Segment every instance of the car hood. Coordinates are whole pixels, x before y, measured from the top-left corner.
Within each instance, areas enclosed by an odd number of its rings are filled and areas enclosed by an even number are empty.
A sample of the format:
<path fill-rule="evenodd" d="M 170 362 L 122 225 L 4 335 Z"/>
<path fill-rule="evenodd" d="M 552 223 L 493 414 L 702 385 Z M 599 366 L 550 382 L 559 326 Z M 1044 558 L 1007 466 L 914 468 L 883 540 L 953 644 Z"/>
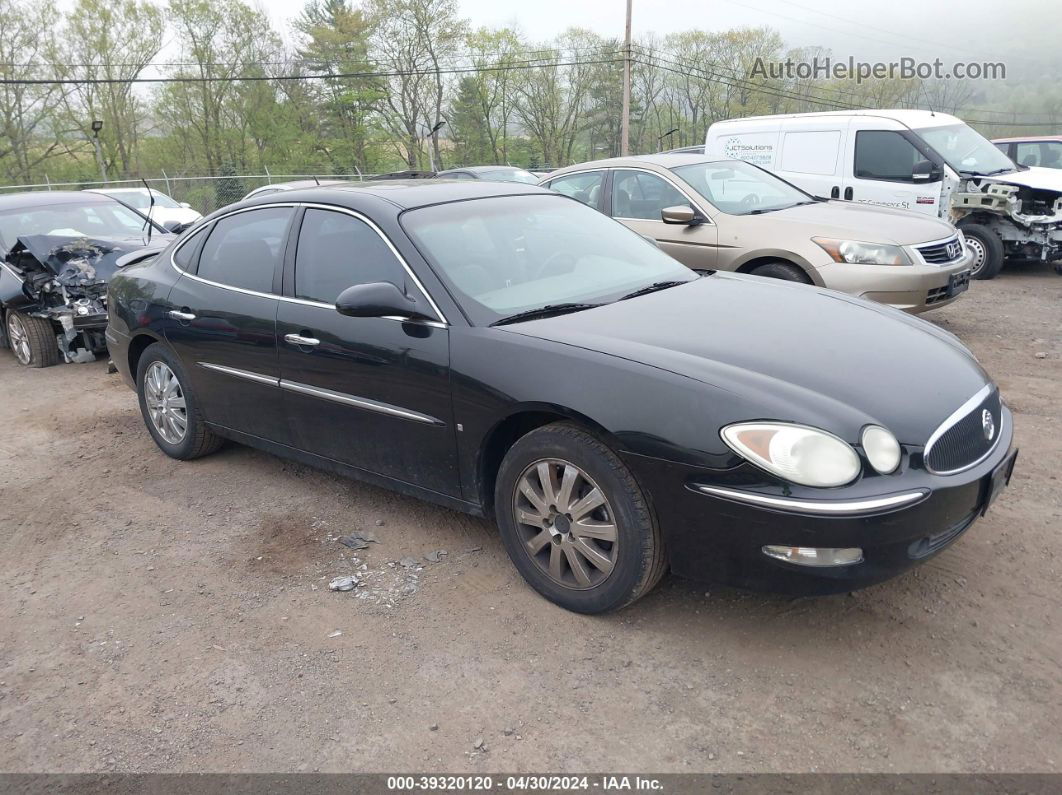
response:
<path fill-rule="evenodd" d="M 1062 170 L 1037 167 L 1029 167 L 1024 170 L 983 177 L 974 177 L 975 180 L 987 182 L 1010 184 L 1027 187 L 1038 190 L 1047 190 L 1062 193 Z"/>
<path fill-rule="evenodd" d="M 863 425 L 876 422 L 890 428 L 905 445 L 923 445 L 939 424 L 991 380 L 953 334 L 893 309 L 822 288 L 736 274 L 716 273 L 683 285 L 581 312 L 499 327 L 506 331 L 607 354 L 690 378 L 737 395 L 741 400 L 729 401 L 750 415 L 728 419 L 772 419 L 799 422 L 829 429 L 855 442 Z"/>
<path fill-rule="evenodd" d="M 147 244 L 167 244 L 173 239 L 172 235 L 154 233 L 149 241 L 146 235 L 129 237 L 77 237 L 61 235 L 30 235 L 18 237 L 6 259 L 12 262 L 20 262 L 22 257 L 29 256 L 58 279 L 65 287 L 73 287 L 104 283 L 111 279 L 118 267 L 118 259 L 124 255 L 142 248 Z"/>
<path fill-rule="evenodd" d="M 910 211 L 839 201 L 822 201 L 750 217 L 779 224 L 788 224 L 794 226 L 794 234 L 803 233 L 807 237 L 818 236 L 878 243 L 909 245 L 941 240 L 955 234 L 955 229 L 947 222 Z"/>

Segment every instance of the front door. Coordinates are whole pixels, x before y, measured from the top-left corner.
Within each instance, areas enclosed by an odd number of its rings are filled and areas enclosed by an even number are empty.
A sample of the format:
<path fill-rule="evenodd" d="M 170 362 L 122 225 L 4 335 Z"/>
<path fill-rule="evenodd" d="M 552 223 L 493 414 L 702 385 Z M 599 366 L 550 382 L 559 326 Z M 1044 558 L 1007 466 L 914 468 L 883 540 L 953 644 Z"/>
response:
<path fill-rule="evenodd" d="M 928 152 L 923 152 L 916 146 L 914 137 L 901 130 L 880 129 L 881 121 L 870 117 L 852 119 L 846 146 L 846 174 L 843 185 L 842 199 L 914 211 L 934 216 L 938 215 L 943 187 L 942 178 L 934 181 L 916 181 L 913 176 L 914 166 L 919 162 L 931 159 Z"/>
<path fill-rule="evenodd" d="M 651 172 L 631 169 L 618 169 L 613 172 L 610 209 L 613 217 L 638 233 L 656 240 L 661 249 L 690 268 L 712 269 L 717 266 L 717 228 L 710 220 L 694 226 L 678 224 L 665 224 L 661 219 L 661 210 L 677 206 L 697 207 L 688 197 L 670 182 Z"/>
<path fill-rule="evenodd" d="M 449 331 L 445 324 L 387 318 L 357 318 L 340 315 L 333 304 L 342 290 L 361 283 L 391 282 L 411 295 L 419 290 L 383 234 L 360 217 L 345 211 L 307 208 L 303 218 L 286 292 L 297 301 L 282 301 L 277 318 L 281 391 L 290 416 L 296 447 L 374 473 L 417 484 L 450 496 L 460 496 L 449 378 Z"/>
<path fill-rule="evenodd" d="M 294 215 L 293 207 L 271 207 L 236 213 L 217 220 L 212 228 L 201 233 L 208 235 L 197 258 L 187 263 L 188 269 L 171 290 L 168 297 L 169 309 L 164 319 L 166 340 L 181 358 L 207 421 L 227 428 L 284 444 L 289 443 L 289 432 L 279 392 L 276 325 L 281 266 L 290 223 Z M 178 252 L 197 242 L 193 237 Z"/>

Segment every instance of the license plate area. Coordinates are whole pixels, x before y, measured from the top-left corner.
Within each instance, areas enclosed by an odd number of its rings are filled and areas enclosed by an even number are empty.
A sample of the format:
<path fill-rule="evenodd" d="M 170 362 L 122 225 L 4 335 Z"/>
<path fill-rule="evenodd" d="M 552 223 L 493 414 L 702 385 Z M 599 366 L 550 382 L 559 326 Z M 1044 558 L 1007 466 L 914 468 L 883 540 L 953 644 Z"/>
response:
<path fill-rule="evenodd" d="M 970 276 L 970 271 L 963 271 L 949 276 L 947 294 L 949 298 L 960 294 L 969 288 Z"/>
<path fill-rule="evenodd" d="M 981 513 L 982 517 L 988 510 L 994 501 L 1009 483 L 1011 478 L 1018 452 L 1015 448 L 995 469 L 986 479 L 985 492 Z"/>

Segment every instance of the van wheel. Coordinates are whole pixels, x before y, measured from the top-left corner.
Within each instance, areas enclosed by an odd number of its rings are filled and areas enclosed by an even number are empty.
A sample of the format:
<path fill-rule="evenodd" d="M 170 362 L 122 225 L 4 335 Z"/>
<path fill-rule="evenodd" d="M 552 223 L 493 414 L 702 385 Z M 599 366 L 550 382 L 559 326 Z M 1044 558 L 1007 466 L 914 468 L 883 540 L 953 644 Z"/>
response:
<path fill-rule="evenodd" d="M 582 613 L 600 613 L 621 608 L 649 592 L 666 571 L 666 558 L 662 536 L 646 498 L 628 469 L 611 448 L 579 428 L 563 422 L 540 427 L 521 438 L 509 449 L 501 465 L 495 487 L 495 511 L 501 538 L 513 563 L 528 583 L 546 598 L 567 609 Z"/>
<path fill-rule="evenodd" d="M 47 319 L 30 316 L 17 311 L 9 311 L 6 321 L 6 337 L 16 359 L 23 366 L 35 368 L 49 367 L 57 364 L 59 360 L 59 350 L 52 324 Z"/>
<path fill-rule="evenodd" d="M 986 226 L 975 224 L 971 224 L 960 227 L 967 241 L 967 245 L 975 255 L 971 268 L 971 277 L 975 279 L 988 280 L 998 275 L 1004 265 L 1004 249 L 1002 241 L 998 235 Z"/>
<path fill-rule="evenodd" d="M 781 279 L 800 283 L 811 284 L 811 280 L 802 269 L 790 263 L 779 261 L 775 262 L 769 262 L 758 266 L 748 272 L 753 275 L 764 277 Z"/>

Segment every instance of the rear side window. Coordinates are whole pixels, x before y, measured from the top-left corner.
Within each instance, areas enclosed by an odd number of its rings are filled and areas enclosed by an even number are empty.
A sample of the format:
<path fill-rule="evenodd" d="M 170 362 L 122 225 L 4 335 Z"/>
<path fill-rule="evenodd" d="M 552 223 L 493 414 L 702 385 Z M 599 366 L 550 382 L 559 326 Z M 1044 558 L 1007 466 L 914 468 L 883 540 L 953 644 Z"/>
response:
<path fill-rule="evenodd" d="M 915 164 L 926 159 L 911 143 L 898 132 L 890 131 L 858 131 L 856 137 L 854 175 L 859 178 L 907 182 L 913 181 L 912 175 Z"/>
<path fill-rule="evenodd" d="M 835 174 L 838 155 L 840 148 L 840 131 L 834 130 L 789 132 L 784 134 L 780 165 L 781 171 L 827 176 Z"/>
<path fill-rule="evenodd" d="M 293 211 L 290 207 L 273 207 L 242 212 L 217 220 L 202 249 L 197 273 L 200 277 L 228 286 L 265 293 L 273 292 L 274 275 L 282 259 L 287 230 Z"/>
<path fill-rule="evenodd" d="M 343 213 L 317 209 L 307 209 L 302 224 L 296 253 L 295 272 L 295 297 L 331 304 L 335 302 L 340 293 L 352 286 L 380 282 L 390 282 L 401 288 L 405 285 L 406 274 L 403 267 L 382 237 L 371 227 L 359 219 Z"/>
<path fill-rule="evenodd" d="M 549 188 L 562 194 L 576 199 L 598 210 L 604 178 L 604 171 L 593 171 L 558 177 L 549 183 Z"/>
<path fill-rule="evenodd" d="M 1062 168 L 1062 142 L 1046 141 L 1048 142 L 1022 142 L 1017 144 L 1015 159 L 1020 165 L 1054 168 Z"/>

